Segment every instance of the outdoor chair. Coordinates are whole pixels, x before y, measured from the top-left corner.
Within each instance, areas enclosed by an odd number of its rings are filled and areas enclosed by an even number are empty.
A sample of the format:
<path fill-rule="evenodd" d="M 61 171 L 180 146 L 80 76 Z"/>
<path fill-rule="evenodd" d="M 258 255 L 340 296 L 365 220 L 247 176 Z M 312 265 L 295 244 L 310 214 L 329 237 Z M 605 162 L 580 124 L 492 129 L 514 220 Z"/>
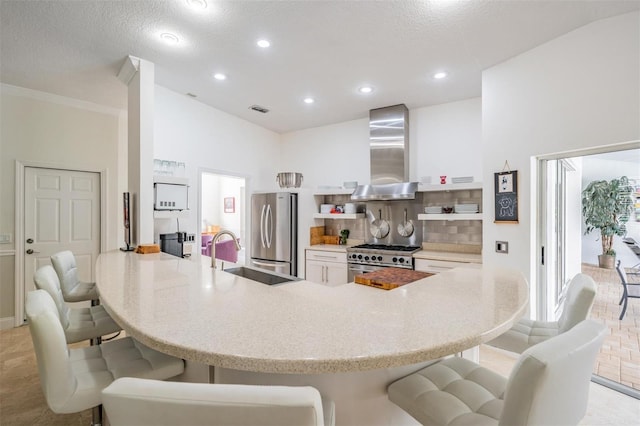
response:
<path fill-rule="evenodd" d="M 624 267 L 621 266 L 621 262 L 622 261 L 618 260 L 616 267 L 618 273 L 620 277 L 623 290 L 619 305 L 622 305 L 622 310 L 619 317 L 619 321 L 623 319 L 626 313 L 628 300 L 630 298 L 640 298 L 640 272 L 627 273 Z M 635 278 L 634 282 L 629 282 L 628 275 L 629 275 Z"/>

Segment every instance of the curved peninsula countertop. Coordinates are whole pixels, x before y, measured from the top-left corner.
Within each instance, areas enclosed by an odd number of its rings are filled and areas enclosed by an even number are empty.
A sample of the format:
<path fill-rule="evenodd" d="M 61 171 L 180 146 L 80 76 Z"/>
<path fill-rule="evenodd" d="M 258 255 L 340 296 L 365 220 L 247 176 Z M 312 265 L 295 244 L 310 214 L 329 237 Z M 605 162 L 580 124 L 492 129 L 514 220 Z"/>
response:
<path fill-rule="evenodd" d="M 528 286 L 523 274 L 511 270 L 473 266 L 458 268 L 388 291 L 352 283 L 331 287 L 302 280 L 273 286 L 266 285 L 211 268 L 209 258 L 182 259 L 162 253 L 145 255 L 112 251 L 100 255 L 97 262 L 96 277 L 101 300 L 107 310 L 128 334 L 157 350 L 192 361 L 230 369 L 270 373 L 307 374 L 350 372 L 382 369 L 418 363 L 463 351 L 494 338 L 512 326 L 524 314 L 528 301 Z"/>

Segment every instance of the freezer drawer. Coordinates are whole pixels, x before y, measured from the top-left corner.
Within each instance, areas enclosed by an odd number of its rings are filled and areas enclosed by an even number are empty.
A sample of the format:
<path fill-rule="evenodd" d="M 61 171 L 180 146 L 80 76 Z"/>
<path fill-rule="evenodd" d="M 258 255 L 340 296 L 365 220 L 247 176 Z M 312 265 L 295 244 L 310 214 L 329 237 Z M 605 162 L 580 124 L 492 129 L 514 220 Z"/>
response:
<path fill-rule="evenodd" d="M 256 259 L 251 259 L 250 266 L 288 275 L 293 275 L 292 267 L 291 263 L 287 262 L 278 262 L 268 261 Z"/>

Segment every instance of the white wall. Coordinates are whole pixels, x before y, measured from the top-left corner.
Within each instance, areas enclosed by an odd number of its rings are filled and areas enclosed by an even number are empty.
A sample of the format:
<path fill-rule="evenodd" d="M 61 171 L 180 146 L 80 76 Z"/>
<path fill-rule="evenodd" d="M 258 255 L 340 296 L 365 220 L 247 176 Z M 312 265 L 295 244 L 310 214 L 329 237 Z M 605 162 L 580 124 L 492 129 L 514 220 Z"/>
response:
<path fill-rule="evenodd" d="M 281 154 L 280 135 L 234 116 L 208 106 L 186 96 L 156 85 L 155 100 L 154 158 L 158 158 L 186 163 L 186 176 L 189 180 L 190 216 L 185 219 L 180 219 L 180 231 L 199 234 L 202 223 L 199 214 L 200 173 L 205 171 L 247 178 L 247 194 L 255 190 L 273 190 L 277 188 L 275 176 L 282 167 L 283 162 Z M 155 234 L 176 231 L 175 220 L 163 220 L 155 220 Z M 250 232 L 246 223 L 245 229 Z"/>
<path fill-rule="evenodd" d="M 422 176 L 433 176 L 433 179 L 443 174 L 450 176 L 475 176 L 477 182 L 482 176 L 482 164 L 480 160 L 482 146 L 481 141 L 482 111 L 480 97 L 462 101 L 410 110 L 410 180 L 419 181 Z M 304 187 L 315 188 L 320 185 L 341 186 L 343 182 L 356 180 L 362 183 L 370 182 L 369 130 L 367 118 L 293 132 L 282 135 L 284 161 L 293 171 L 302 172 L 304 176 Z"/>
<path fill-rule="evenodd" d="M 446 175 L 449 183 L 452 176 L 473 176 L 475 181 L 483 181 L 482 158 L 482 103 L 481 98 L 473 98 L 467 100 L 411 110 L 410 119 L 411 135 L 411 176 L 413 180 L 418 181 L 425 176 L 431 176 L 431 182 L 435 184 L 439 183 L 439 176 Z"/>
<path fill-rule="evenodd" d="M 116 249 L 122 242 L 121 193 L 126 190 L 126 163 L 119 162 L 119 157 L 126 159 L 126 116 L 124 112 L 76 100 L 7 85 L 1 85 L 0 174 L 0 233 L 12 233 L 12 243 L 0 245 L 0 250 L 13 250 L 16 236 L 14 211 L 15 207 L 15 160 L 31 164 L 63 168 L 106 172 L 106 183 L 107 217 L 101 219 L 107 223 L 106 249 Z M 0 307 L 0 318 L 13 316 L 14 282 L 3 279 L 0 296 L 4 301 Z M 6 258 L 4 258 L 2 275 L 14 273 L 13 269 L 5 271 Z"/>
<path fill-rule="evenodd" d="M 245 184 L 244 179 L 233 177 L 222 176 L 216 174 L 204 173 L 202 181 L 201 210 L 202 214 L 201 220 L 200 231 L 206 231 L 206 225 L 216 225 L 231 231 L 241 239 L 241 243 L 245 246 L 246 236 L 242 234 L 243 219 L 244 214 L 242 203 L 242 198 Z M 235 207 L 233 212 L 225 212 L 224 205 L 224 199 L 230 197 L 234 198 Z"/>
<path fill-rule="evenodd" d="M 370 183 L 369 127 L 367 118 L 293 132 L 282 135 L 282 156 L 286 171 L 301 172 L 304 177 L 302 186 L 304 190 L 299 191 L 299 257 L 303 260 L 303 248 L 309 245 L 309 227 L 322 225 L 322 221 L 312 220 L 311 215 L 317 208 L 313 193 L 320 186 L 340 186 L 346 181 Z M 457 102 L 410 110 L 410 180 L 416 181 L 425 176 L 432 176 L 433 183 L 442 174 L 449 176 L 474 176 L 478 182 L 483 176 L 481 157 L 481 135 L 482 115 L 480 97 Z M 299 265 L 299 270 L 303 270 L 304 265 Z"/>
<path fill-rule="evenodd" d="M 492 211 L 486 209 L 487 219 L 483 223 L 483 263 L 489 265 L 510 266 L 521 270 L 532 284 L 532 312 L 535 312 L 535 270 L 536 260 L 534 230 L 535 222 L 532 186 L 536 183 L 532 166 L 532 156 L 595 147 L 640 139 L 640 66 L 640 16 L 638 11 L 592 23 L 484 71 L 482 107 L 483 121 L 483 148 L 482 153 L 485 190 L 483 194 L 485 207 L 493 205 L 492 173 L 501 171 L 506 159 L 513 170 L 519 170 L 519 224 L 495 224 L 491 219 Z M 509 241 L 510 254 L 497 254 L 494 250 L 495 240 Z"/>

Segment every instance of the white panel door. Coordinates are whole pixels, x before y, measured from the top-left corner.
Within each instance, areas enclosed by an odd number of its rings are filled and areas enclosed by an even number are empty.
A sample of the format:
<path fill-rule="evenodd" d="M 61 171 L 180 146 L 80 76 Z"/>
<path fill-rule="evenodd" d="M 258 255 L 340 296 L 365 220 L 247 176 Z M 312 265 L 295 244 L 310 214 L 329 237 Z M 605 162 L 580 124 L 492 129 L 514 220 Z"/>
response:
<path fill-rule="evenodd" d="M 34 290 L 33 275 L 37 268 L 50 263 L 50 256 L 62 250 L 71 250 L 74 254 L 77 262 L 79 279 L 83 281 L 93 281 L 95 265 L 100 248 L 100 177 L 99 173 L 52 169 L 25 167 L 25 192 L 24 196 L 25 208 L 25 253 L 24 258 L 25 296 L 28 291 Z"/>

